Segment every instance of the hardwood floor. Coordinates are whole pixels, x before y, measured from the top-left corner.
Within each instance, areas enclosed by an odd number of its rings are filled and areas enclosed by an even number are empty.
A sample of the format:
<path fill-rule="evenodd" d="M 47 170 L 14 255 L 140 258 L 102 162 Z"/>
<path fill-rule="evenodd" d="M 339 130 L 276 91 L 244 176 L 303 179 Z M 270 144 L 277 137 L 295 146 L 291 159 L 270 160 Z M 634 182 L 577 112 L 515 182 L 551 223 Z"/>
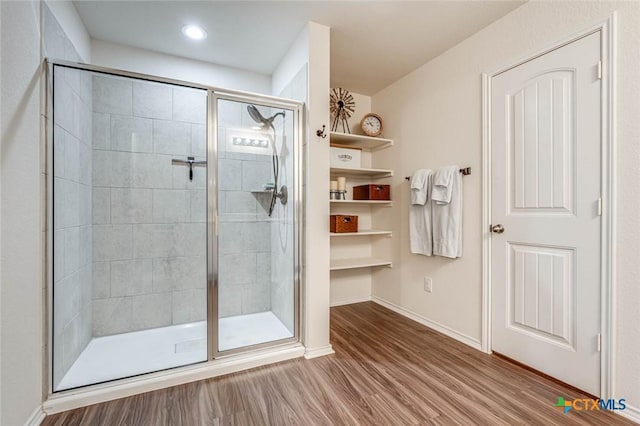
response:
<path fill-rule="evenodd" d="M 571 411 L 565 414 L 553 405 L 560 395 L 568 400 L 589 396 L 495 356 L 487 355 L 418 324 L 374 303 L 368 302 L 331 308 L 331 338 L 336 354 L 311 360 L 300 359 L 95 405 L 47 417 L 43 425 L 308 425 L 399 425 L 422 424 L 445 425 L 526 425 L 634 424 L 617 415 L 604 411 Z"/>

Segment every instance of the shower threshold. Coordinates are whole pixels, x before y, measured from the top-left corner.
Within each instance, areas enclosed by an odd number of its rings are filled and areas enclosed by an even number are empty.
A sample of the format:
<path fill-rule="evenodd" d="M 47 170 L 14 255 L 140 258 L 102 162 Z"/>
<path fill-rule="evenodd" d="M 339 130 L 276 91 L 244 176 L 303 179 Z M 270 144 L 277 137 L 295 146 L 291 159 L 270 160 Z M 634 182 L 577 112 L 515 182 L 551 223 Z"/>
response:
<path fill-rule="evenodd" d="M 190 323 L 100 337 L 93 338 L 71 367 L 60 383 L 56 390 L 64 390 L 88 385 L 206 361 L 207 357 L 207 346 L 206 342 L 207 328 L 205 321 Z M 223 351 L 292 337 L 293 335 L 286 327 L 271 311 L 223 318 L 219 319 L 219 350 Z"/>

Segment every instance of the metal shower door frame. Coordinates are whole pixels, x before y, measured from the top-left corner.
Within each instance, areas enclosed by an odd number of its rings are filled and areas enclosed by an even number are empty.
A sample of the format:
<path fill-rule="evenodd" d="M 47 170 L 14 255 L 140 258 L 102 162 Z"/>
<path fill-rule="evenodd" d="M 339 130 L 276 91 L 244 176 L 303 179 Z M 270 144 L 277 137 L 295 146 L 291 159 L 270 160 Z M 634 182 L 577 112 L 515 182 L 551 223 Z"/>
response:
<path fill-rule="evenodd" d="M 293 345 L 300 341 L 301 321 L 302 250 L 304 238 L 303 226 L 304 206 L 302 195 L 302 182 L 303 140 L 305 133 L 304 103 L 277 97 L 246 92 L 222 89 L 203 84 L 70 61 L 46 58 L 43 66 L 46 84 L 47 110 L 53 116 L 53 67 L 57 66 L 102 74 L 207 91 L 207 168 L 207 334 L 208 346 L 206 359 L 195 364 L 200 364 L 235 355 Z M 252 103 L 291 110 L 294 115 L 294 198 L 294 333 L 293 337 L 221 352 L 217 350 L 218 338 L 218 263 L 217 258 L 218 252 L 217 153 L 217 99 Z M 46 275 L 44 329 L 46 378 L 43 384 L 43 395 L 46 400 L 53 395 L 75 394 L 93 389 L 100 389 L 123 380 L 132 380 L 129 376 L 108 381 L 60 391 L 53 392 L 53 243 L 52 220 L 53 190 L 52 179 L 47 178 L 46 214 L 47 230 L 46 234 L 45 267 Z M 51 116 L 46 125 L 47 168 L 52 167 L 53 119 Z M 142 376 L 155 374 L 162 370 L 142 374 Z M 189 365 L 171 368 L 180 369 Z"/>
<path fill-rule="evenodd" d="M 208 313 L 209 345 L 208 352 L 211 360 L 268 348 L 286 345 L 300 341 L 301 301 L 302 269 L 303 219 L 302 174 L 304 123 L 304 103 L 275 97 L 211 89 L 209 93 L 208 100 L 207 145 L 207 167 L 208 249 L 207 257 L 208 261 Z M 219 147 L 218 132 L 218 100 L 224 100 L 288 110 L 293 113 L 294 135 L 294 160 L 293 168 L 294 184 L 292 201 L 294 205 L 294 221 L 293 225 L 294 239 L 294 331 L 292 337 L 223 351 L 218 350 L 219 309 L 218 311 L 219 292 L 218 261 L 219 257 L 218 248 L 219 227 L 217 173 Z"/>

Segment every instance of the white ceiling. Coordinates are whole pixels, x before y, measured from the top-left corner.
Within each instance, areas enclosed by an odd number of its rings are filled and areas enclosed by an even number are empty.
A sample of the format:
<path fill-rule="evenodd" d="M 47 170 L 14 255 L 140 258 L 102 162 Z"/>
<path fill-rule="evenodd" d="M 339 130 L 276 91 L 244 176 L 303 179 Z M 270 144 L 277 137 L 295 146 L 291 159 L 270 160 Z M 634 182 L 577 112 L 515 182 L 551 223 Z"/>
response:
<path fill-rule="evenodd" d="M 92 38 L 103 40 L 263 73 L 271 74 L 307 21 L 313 21 L 331 27 L 331 85 L 370 95 L 375 93 L 519 6 L 523 1 L 417 1 L 409 2 L 397 1 L 295 1 L 291 2 L 271 1 L 153 1 L 75 1 L 74 3 Z M 200 43 L 187 40 L 181 33 L 181 27 L 187 23 L 197 23 L 208 31 L 208 38 Z"/>

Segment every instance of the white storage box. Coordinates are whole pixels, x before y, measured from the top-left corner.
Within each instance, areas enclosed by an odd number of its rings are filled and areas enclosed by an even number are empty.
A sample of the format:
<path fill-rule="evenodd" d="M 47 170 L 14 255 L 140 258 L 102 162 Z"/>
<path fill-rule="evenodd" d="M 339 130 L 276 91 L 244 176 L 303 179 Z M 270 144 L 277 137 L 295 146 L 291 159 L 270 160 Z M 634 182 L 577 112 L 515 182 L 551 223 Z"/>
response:
<path fill-rule="evenodd" d="M 339 168 L 361 168 L 361 148 L 334 144 L 330 144 L 330 167 Z"/>

